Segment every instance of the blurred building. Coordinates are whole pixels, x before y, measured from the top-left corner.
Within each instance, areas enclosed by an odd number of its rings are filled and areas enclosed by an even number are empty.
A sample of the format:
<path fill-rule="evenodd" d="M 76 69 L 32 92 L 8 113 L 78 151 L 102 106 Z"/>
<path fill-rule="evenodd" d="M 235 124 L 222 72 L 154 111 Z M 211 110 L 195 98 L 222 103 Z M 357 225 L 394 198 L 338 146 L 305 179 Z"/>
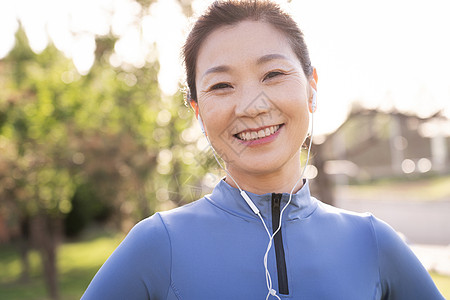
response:
<path fill-rule="evenodd" d="M 333 177 L 337 183 L 358 182 L 381 178 L 403 176 L 414 176 L 418 177 L 430 174 L 441 174 L 450 173 L 450 120 L 438 113 L 425 119 L 414 115 L 409 115 L 398 112 L 387 112 L 359 108 L 353 110 L 346 121 L 332 134 L 322 139 L 316 139 L 316 148 L 320 148 L 320 158 L 324 163 L 321 171 Z"/>

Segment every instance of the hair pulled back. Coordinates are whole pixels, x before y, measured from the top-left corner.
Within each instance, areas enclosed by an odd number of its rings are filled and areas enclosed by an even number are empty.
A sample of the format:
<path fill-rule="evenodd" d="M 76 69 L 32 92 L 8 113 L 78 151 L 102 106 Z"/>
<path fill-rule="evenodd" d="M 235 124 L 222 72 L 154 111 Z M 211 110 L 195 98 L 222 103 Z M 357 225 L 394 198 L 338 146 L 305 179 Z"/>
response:
<path fill-rule="evenodd" d="M 203 15 L 199 17 L 187 38 L 182 50 L 187 78 L 187 83 L 189 90 L 186 95 L 187 101 L 193 100 L 197 102 L 196 80 L 195 78 L 198 53 L 202 43 L 212 32 L 220 27 L 228 25 L 233 25 L 245 20 L 258 21 L 262 21 L 270 24 L 285 34 L 294 52 L 297 56 L 307 77 L 311 76 L 313 71 L 307 47 L 304 41 L 303 34 L 295 22 L 290 15 L 282 11 L 278 4 L 265 0 L 228 0 L 224 1 L 216 1 L 211 4 Z"/>

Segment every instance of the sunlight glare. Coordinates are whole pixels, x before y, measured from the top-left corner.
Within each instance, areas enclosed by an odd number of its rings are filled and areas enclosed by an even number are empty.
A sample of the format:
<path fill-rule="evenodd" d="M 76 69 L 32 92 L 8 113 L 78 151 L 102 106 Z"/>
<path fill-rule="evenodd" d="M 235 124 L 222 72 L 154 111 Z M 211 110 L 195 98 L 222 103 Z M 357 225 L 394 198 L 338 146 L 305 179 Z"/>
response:
<path fill-rule="evenodd" d="M 7 55 L 13 47 L 15 43 L 15 39 L 14 34 L 18 28 L 18 23 L 16 19 L 15 13 L 15 9 L 12 3 L 7 1 L 0 1 L 0 28 L 3 30 L 0 30 L 0 59 Z"/>
<path fill-rule="evenodd" d="M 46 22 L 48 18 L 50 11 L 51 6 L 49 0 L 36 1 L 30 0 L 22 0 L 17 2 L 17 8 L 26 7 L 26 9 L 19 9 L 17 12 L 26 34 L 31 48 L 35 53 L 40 53 L 48 46 L 49 40 L 46 28 Z"/>
<path fill-rule="evenodd" d="M 180 50 L 184 41 L 184 36 L 183 32 L 187 26 L 187 20 L 183 13 L 179 4 L 174 0 L 161 0 L 151 5 L 149 17 L 143 25 L 145 37 L 149 43 L 155 41 L 158 49 L 160 69 L 158 75 L 159 86 L 164 95 L 174 95 L 179 89 L 179 80 L 181 79 L 183 70 L 180 60 Z"/>
<path fill-rule="evenodd" d="M 73 50 L 72 55 L 73 61 L 75 66 L 81 75 L 86 75 L 89 71 L 93 64 L 95 59 L 95 51 L 96 45 L 94 36 L 91 34 L 81 34 L 76 36 L 72 46 Z"/>

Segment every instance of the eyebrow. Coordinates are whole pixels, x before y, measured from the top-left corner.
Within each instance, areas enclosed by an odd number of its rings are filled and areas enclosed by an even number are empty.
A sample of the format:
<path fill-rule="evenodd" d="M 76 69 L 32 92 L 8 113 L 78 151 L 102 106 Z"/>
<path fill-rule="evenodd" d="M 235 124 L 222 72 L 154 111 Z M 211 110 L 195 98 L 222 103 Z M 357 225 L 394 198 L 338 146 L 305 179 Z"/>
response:
<path fill-rule="evenodd" d="M 217 66 L 210 68 L 203 74 L 202 79 L 207 75 L 213 73 L 223 73 L 228 72 L 230 71 L 230 67 L 225 65 L 219 65 L 221 66 Z"/>
<path fill-rule="evenodd" d="M 256 62 L 258 65 L 263 64 L 272 60 L 281 59 L 291 61 L 287 57 L 281 54 L 268 54 L 263 56 L 259 58 L 258 58 Z"/>
<path fill-rule="evenodd" d="M 266 63 L 272 60 L 280 59 L 290 61 L 287 57 L 281 54 L 267 54 L 257 59 L 256 64 L 259 65 Z M 220 65 L 218 66 L 212 67 L 210 68 L 203 74 L 202 79 L 207 75 L 209 74 L 216 73 L 224 73 L 229 72 L 231 68 L 229 66 L 225 65 Z"/>

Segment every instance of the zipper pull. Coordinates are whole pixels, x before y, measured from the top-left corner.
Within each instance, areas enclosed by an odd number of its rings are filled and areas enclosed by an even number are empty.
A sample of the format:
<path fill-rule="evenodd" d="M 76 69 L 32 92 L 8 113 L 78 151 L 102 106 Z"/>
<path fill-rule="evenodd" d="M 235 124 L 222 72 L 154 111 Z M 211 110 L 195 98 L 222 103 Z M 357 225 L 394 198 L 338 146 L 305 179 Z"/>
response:
<path fill-rule="evenodd" d="M 281 199 L 282 194 L 274 194 L 273 197 L 272 206 L 279 211 Z"/>

